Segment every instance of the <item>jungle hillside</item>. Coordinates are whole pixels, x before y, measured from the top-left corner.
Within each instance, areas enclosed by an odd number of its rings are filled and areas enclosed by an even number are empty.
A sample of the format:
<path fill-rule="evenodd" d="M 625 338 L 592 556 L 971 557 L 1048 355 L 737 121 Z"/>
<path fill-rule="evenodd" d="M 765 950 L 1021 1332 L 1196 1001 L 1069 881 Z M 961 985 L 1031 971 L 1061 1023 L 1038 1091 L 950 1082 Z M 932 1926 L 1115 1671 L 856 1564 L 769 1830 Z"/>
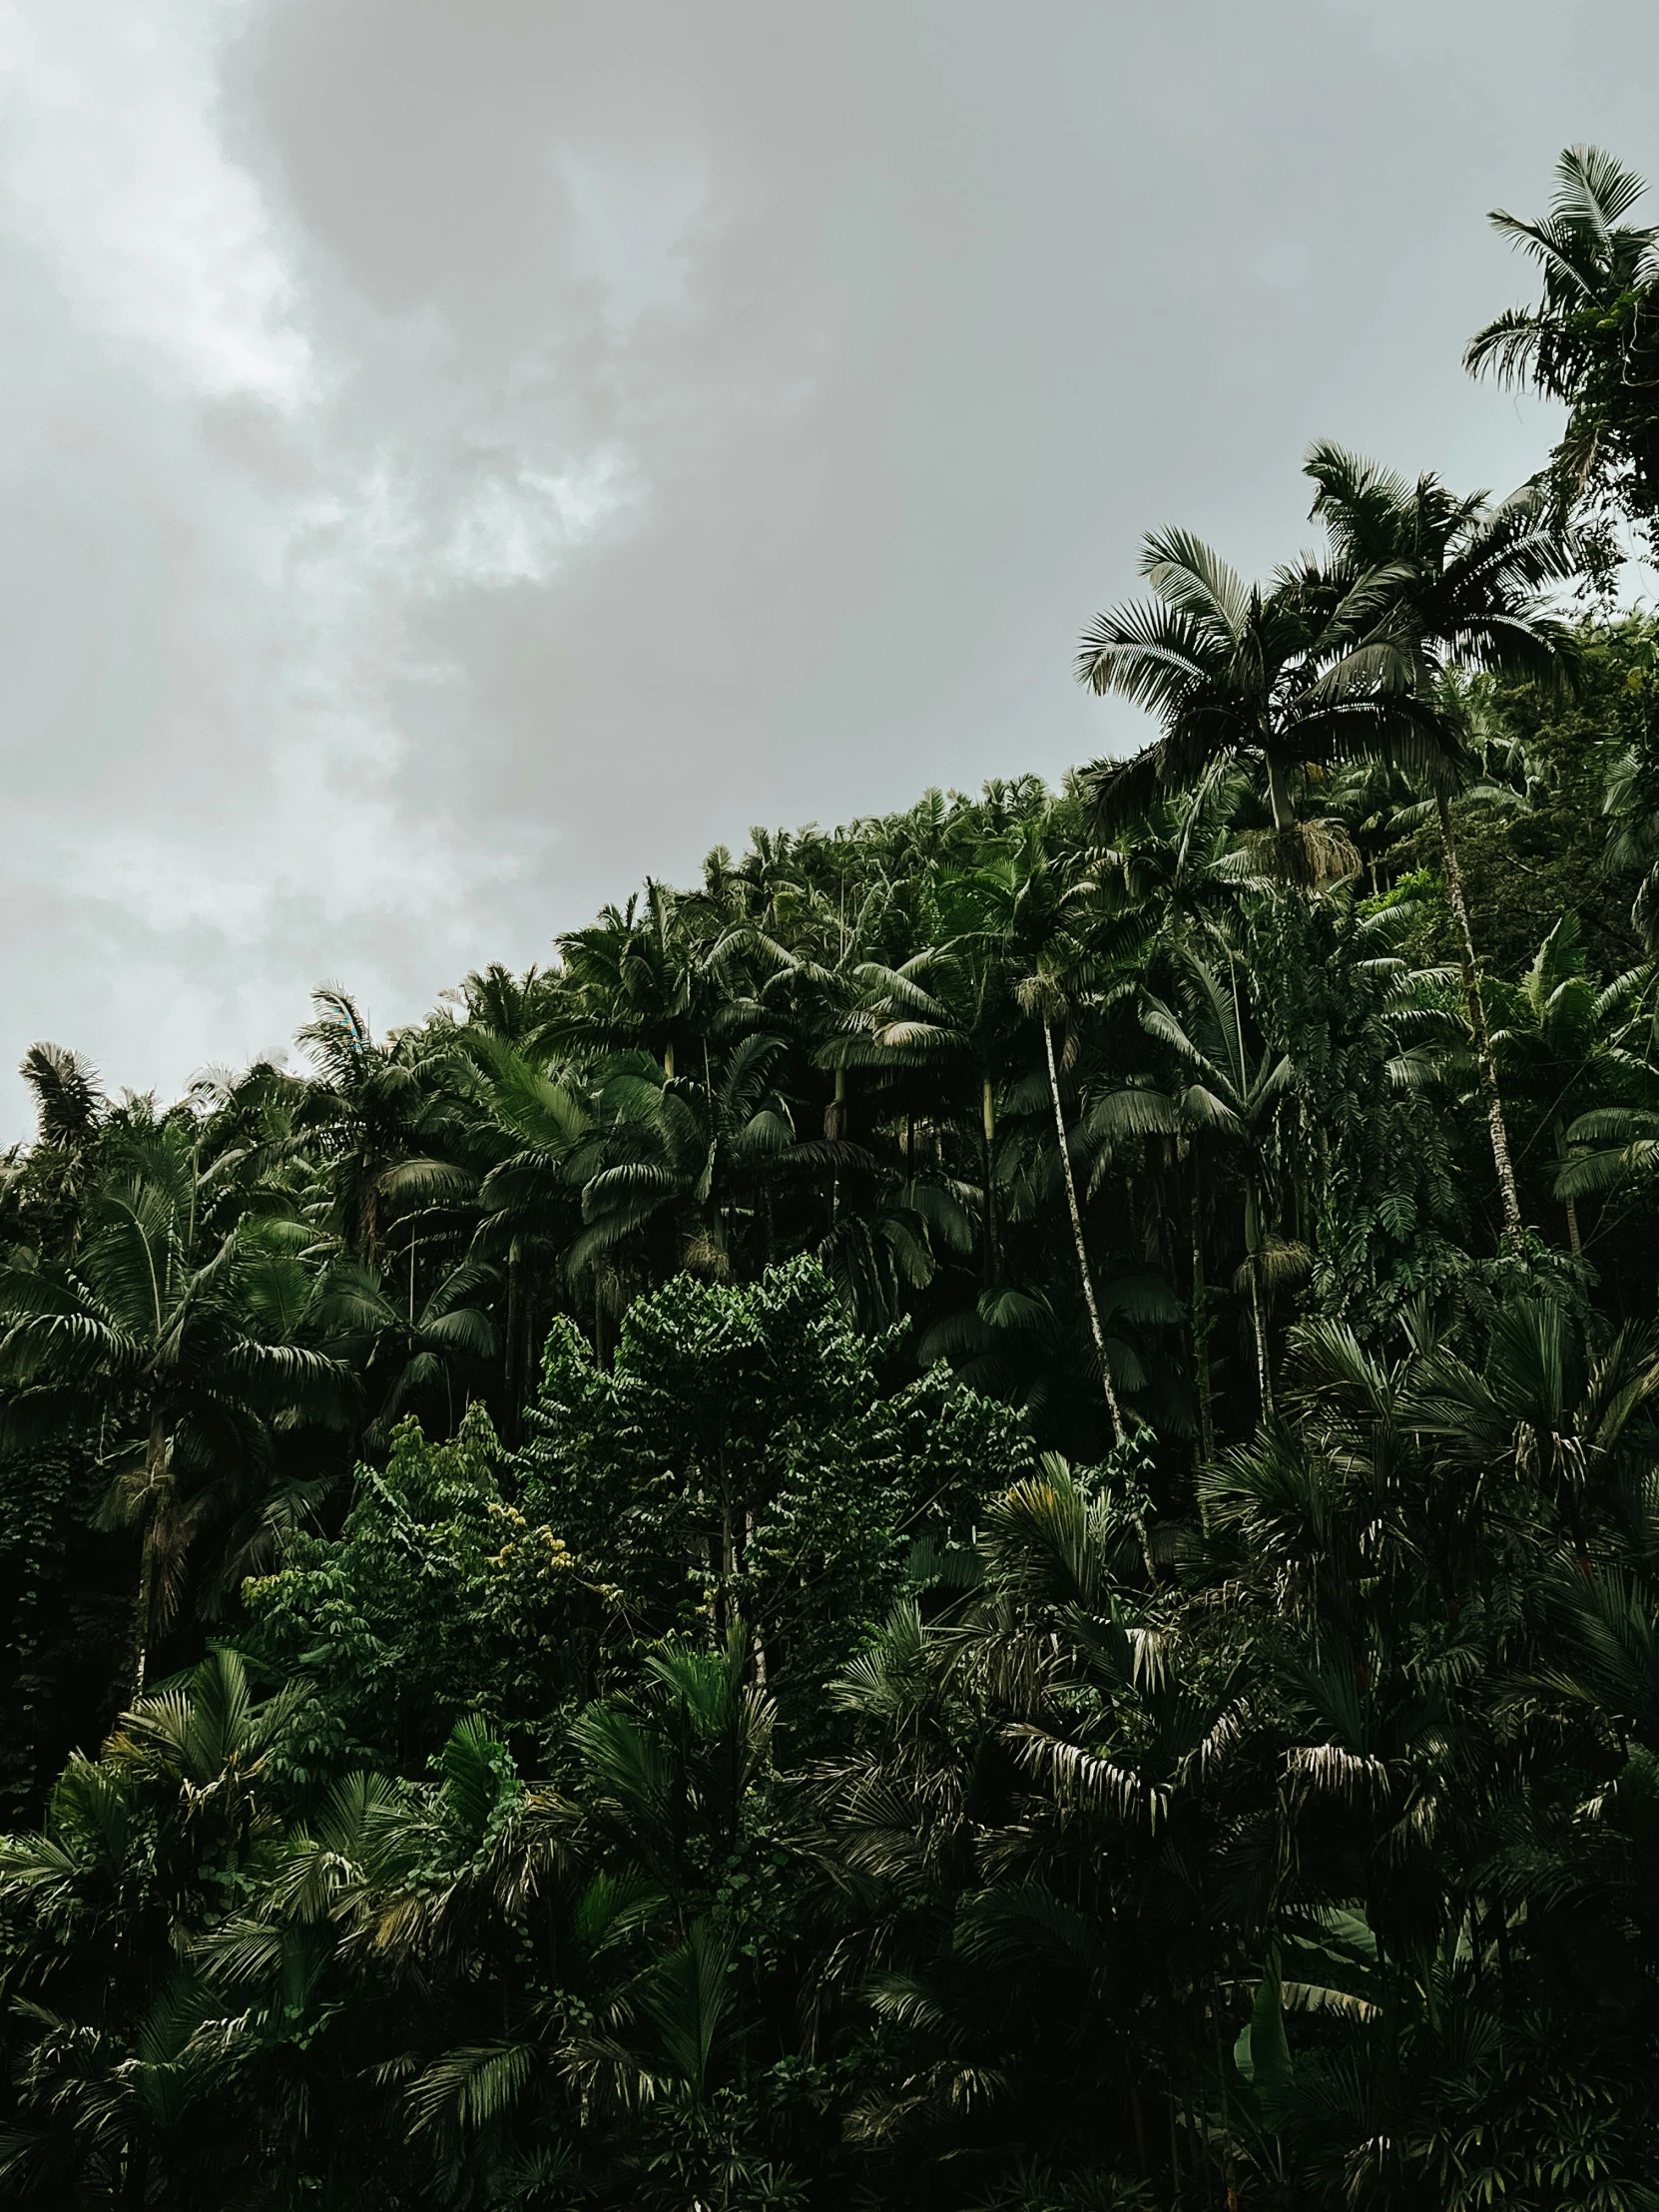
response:
<path fill-rule="evenodd" d="M 1659 240 L 1630 171 L 1584 147 L 1563 155 L 1542 217 L 1492 217 L 1517 250 L 1520 302 L 1471 338 L 1469 371 L 1556 402 L 1565 428 L 1529 483 L 1498 497 L 1318 441 L 1306 455 L 1309 545 L 1259 581 L 1178 526 L 1145 537 L 1139 598 L 1077 621 L 1079 682 L 1145 710 L 1151 742 L 1048 787 L 1025 774 L 829 830 L 755 830 L 687 886 L 649 880 L 523 972 L 472 972 L 418 1025 L 376 1035 L 344 982 L 320 987 L 292 1059 L 206 1073 L 172 1103 L 119 1089 L 69 1045 L 42 1040 L 23 1063 L 39 1126 L 0 1177 L 0 2201 L 55 2212 L 1654 2212 L 1659 2161 L 1659 620 L 1619 588 L 1624 563 L 1659 553 Z"/>

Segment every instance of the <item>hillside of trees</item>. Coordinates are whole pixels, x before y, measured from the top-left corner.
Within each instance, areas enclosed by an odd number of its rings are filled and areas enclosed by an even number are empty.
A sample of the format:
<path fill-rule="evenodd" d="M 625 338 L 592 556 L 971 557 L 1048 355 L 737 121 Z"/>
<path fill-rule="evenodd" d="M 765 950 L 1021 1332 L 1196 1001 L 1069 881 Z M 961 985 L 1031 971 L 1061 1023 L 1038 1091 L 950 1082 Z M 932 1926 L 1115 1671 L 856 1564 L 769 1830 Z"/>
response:
<path fill-rule="evenodd" d="M 1492 500 L 1316 444 L 1308 458 L 1312 548 L 1257 585 L 1178 528 L 1145 540 L 1144 595 L 1087 626 L 1078 677 L 1149 711 L 1155 741 L 1048 789 L 1028 776 L 835 830 L 765 832 L 563 936 L 543 969 L 473 973 L 419 1025 L 376 1037 L 344 988 L 319 989 L 292 1062 L 204 1075 L 174 1104 L 113 1089 L 73 1050 L 43 1042 L 24 1061 L 39 1128 L 0 1177 L 0 2202 L 56 2212 L 1654 2212 L 1659 2184 L 1659 622 L 1612 591 L 1659 515 L 1659 232 L 1630 220 L 1641 185 L 1604 154 L 1575 151 L 1538 223 L 1499 216 L 1542 288 L 1472 340 L 1469 366 L 1563 403 L 1562 441 L 1520 493 Z"/>

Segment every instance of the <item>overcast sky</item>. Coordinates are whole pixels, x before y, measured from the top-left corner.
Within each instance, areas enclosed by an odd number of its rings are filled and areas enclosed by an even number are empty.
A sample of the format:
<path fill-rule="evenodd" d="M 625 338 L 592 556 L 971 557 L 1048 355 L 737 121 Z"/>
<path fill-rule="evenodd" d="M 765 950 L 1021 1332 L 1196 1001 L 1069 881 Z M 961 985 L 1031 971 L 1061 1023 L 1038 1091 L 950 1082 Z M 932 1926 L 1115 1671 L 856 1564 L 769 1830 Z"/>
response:
<path fill-rule="evenodd" d="M 1482 218 L 1493 204 L 1540 211 L 1560 146 L 1590 138 L 1659 180 L 1659 14 L 1648 0 L 14 0 L 0 7 L 0 671 L 6 835 L 0 841 L 0 1070 L 39 1036 L 87 1050 L 112 1084 L 175 1091 L 204 1063 L 237 1063 L 289 1037 L 317 980 L 344 980 L 381 1026 L 416 1017 L 471 965 L 545 960 L 553 936 L 651 873 L 691 880 L 706 849 L 761 823 L 832 822 L 1001 773 L 1045 774 L 1134 740 L 1134 717 L 1075 692 L 1070 653 L 1091 613 L 1132 589 L 1140 533 L 1179 521 L 1258 568 L 1308 541 L 1300 454 L 1316 434 L 1464 483 L 1509 488 L 1548 446 L 1550 418 L 1461 375 L 1465 336 L 1530 282 Z M 0 1076 L 0 1137 L 25 1129 L 22 1085 Z"/>

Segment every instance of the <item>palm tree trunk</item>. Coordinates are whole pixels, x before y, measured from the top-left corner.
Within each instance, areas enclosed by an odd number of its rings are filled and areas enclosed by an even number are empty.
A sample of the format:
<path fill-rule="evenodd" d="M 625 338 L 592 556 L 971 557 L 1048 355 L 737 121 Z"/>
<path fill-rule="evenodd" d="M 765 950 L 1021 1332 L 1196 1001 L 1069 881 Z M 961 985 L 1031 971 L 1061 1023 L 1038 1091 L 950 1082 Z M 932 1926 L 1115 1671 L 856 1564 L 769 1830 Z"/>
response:
<path fill-rule="evenodd" d="M 508 1420 L 508 1441 L 517 1442 L 522 1385 L 520 1349 L 521 1321 L 521 1258 L 517 1237 L 509 1246 L 507 1262 L 507 1307 L 505 1323 L 504 1373 Z"/>
<path fill-rule="evenodd" d="M 132 1694 L 134 1700 L 144 1693 L 148 1648 L 155 1605 L 156 1531 L 161 1488 L 167 1477 L 169 1442 L 163 1420 L 159 1416 L 152 1421 L 146 1459 L 146 1507 L 141 1524 L 141 1555 L 139 1585 L 134 1610 L 131 1649 Z"/>
<path fill-rule="evenodd" d="M 1260 1200 L 1253 1184 L 1246 1183 L 1245 1220 L 1252 1316 L 1258 1364 L 1261 1412 L 1264 1421 L 1270 1419 L 1275 1411 L 1265 1311 L 1262 1300 L 1261 1263 L 1265 1237 Z"/>
<path fill-rule="evenodd" d="M 122 2192 L 123 2203 L 137 2212 L 141 2212 L 149 2197 L 148 2183 L 150 2164 L 150 2145 L 141 2135 L 135 2134 L 127 2140 Z"/>
<path fill-rule="evenodd" d="M 1123 1444 L 1126 1433 L 1121 1408 L 1115 1392 L 1087 1253 L 1067 1139 L 1057 1073 L 1051 1024 L 1045 1020 L 1043 1026 L 1047 1068 L 1060 1158 L 1067 1197 L 1077 1263 L 1095 1347 L 1100 1362 L 1103 1389 L 1116 1444 Z"/>
<path fill-rule="evenodd" d="M 1461 869 L 1448 804 L 1443 794 L 1436 794 L 1436 805 L 1450 900 L 1460 933 L 1462 977 L 1466 1007 L 1499 1188 L 1504 1243 L 1518 1254 L 1524 1245 L 1521 1214 L 1483 1000 Z"/>
<path fill-rule="evenodd" d="M 827 1135 L 836 1141 L 843 1135 L 845 1108 L 845 1067 L 836 1065 L 833 1099 L 826 1117 Z M 830 1172 L 830 1230 L 832 1235 L 838 1220 L 838 1169 L 832 1165 Z"/>
<path fill-rule="evenodd" d="M 1261 1297 L 1260 1274 L 1257 1256 L 1253 1255 L 1250 1264 L 1252 1313 L 1258 1363 L 1260 1395 L 1263 1418 L 1269 1419 L 1274 1411 L 1270 1362 L 1264 1311 Z"/>
<path fill-rule="evenodd" d="M 1581 1256 L 1582 1246 L 1575 1199 L 1568 1195 L 1563 1201 L 1567 1224 L 1570 1249 L 1574 1257 Z M 1553 1117 L 1558 1164 L 1564 1166 L 1567 1158 L 1567 1150 L 1564 1126 L 1560 1115 Z"/>
<path fill-rule="evenodd" d="M 141 1561 L 139 1587 L 135 1605 L 132 1641 L 132 1697 L 136 1699 L 144 1694 L 150 1619 L 153 1607 L 155 1562 L 151 1528 L 147 1522 L 141 1533 Z"/>
<path fill-rule="evenodd" d="M 990 1076 L 985 1073 L 982 1077 L 981 1112 L 981 1133 L 984 1200 L 984 1279 L 987 1288 L 996 1282 L 999 1273 L 993 1180 L 993 1152 L 995 1133 L 995 1113 L 994 1092 Z"/>
<path fill-rule="evenodd" d="M 1194 1155 L 1191 1200 L 1192 1234 L 1191 1337 L 1199 1414 L 1200 1445 L 1205 1463 L 1215 1458 L 1215 1442 L 1209 1346 L 1211 1326 L 1204 1269 L 1198 1159 Z"/>
<path fill-rule="evenodd" d="M 1298 824 L 1287 765 L 1270 754 L 1267 759 L 1268 793 L 1275 830 L 1275 871 L 1282 882 L 1307 888 L 1310 880 L 1309 858 L 1303 830 Z"/>
<path fill-rule="evenodd" d="M 1294 828 L 1294 808 L 1285 764 L 1270 754 L 1267 759 L 1268 792 L 1275 830 L 1281 836 Z"/>

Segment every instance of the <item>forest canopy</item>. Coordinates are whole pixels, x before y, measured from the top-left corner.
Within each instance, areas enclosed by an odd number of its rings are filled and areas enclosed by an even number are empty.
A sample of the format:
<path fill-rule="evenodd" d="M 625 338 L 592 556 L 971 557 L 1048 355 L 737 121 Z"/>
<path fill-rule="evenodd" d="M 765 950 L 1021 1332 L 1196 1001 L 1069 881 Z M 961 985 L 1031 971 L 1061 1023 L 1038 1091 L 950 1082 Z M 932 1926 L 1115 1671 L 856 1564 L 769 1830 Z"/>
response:
<path fill-rule="evenodd" d="M 1048 787 L 1027 775 L 825 830 L 765 830 L 561 936 L 545 967 L 472 973 L 419 1024 L 376 1036 L 347 988 L 320 987 L 294 1059 L 202 1075 L 177 1102 L 112 1089 L 76 1050 L 42 1041 L 23 1062 L 39 1125 L 0 1178 L 1 2199 L 21 2207 L 379 2212 L 726 2212 L 906 2205 L 918 2211 L 1654 2212 L 1659 2164 L 1659 621 L 1615 596 L 1622 562 L 1659 552 L 1659 231 L 1636 222 L 1641 182 L 1596 149 L 1573 150 L 1538 221 L 1494 214 L 1540 287 L 1471 340 L 1468 367 L 1558 402 L 1563 435 L 1527 485 L 1498 498 L 1316 442 L 1305 463 L 1315 547 L 1255 582 L 1179 527 L 1146 536 L 1140 597 L 1086 622 L 1077 677 L 1148 712 L 1152 742 Z"/>

